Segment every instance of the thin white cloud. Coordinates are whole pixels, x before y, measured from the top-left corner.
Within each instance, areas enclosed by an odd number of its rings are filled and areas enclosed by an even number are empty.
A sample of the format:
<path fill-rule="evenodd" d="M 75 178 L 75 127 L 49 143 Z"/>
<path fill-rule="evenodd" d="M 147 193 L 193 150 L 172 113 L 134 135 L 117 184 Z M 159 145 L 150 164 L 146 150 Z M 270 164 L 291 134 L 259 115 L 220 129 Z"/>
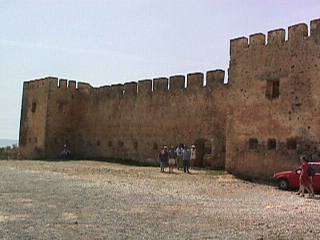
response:
<path fill-rule="evenodd" d="M 110 53 L 114 54 L 112 55 L 114 56 L 130 58 L 142 59 L 141 57 L 125 53 L 123 53 L 111 50 L 107 50 L 103 49 L 104 50 L 94 49 L 70 48 L 69 48 L 51 45 L 40 43 L 34 43 L 26 42 L 11 40 L 4 39 L 0 39 L 0 45 L 2 45 L 12 47 L 18 47 L 36 49 L 43 49 L 60 51 L 69 53 L 82 54 L 90 54 L 106 56 L 110 56 Z"/>
<path fill-rule="evenodd" d="M 41 49 L 59 51 L 67 53 L 76 54 L 87 54 L 107 57 L 118 58 L 123 58 L 135 61 L 152 63 L 155 64 L 175 64 L 176 61 L 172 55 L 171 59 L 166 57 L 148 58 L 118 51 L 113 50 L 109 49 L 95 49 L 73 48 L 74 47 L 69 48 L 40 43 L 34 42 L 36 43 L 27 42 L 12 40 L 4 39 L 0 39 L 0 45 L 10 47 L 16 47 L 34 49 Z M 187 61 L 183 63 L 184 65 L 194 67 L 206 65 L 210 65 L 210 63 L 204 62 L 191 62 Z M 181 60 L 180 61 L 181 64 Z"/>

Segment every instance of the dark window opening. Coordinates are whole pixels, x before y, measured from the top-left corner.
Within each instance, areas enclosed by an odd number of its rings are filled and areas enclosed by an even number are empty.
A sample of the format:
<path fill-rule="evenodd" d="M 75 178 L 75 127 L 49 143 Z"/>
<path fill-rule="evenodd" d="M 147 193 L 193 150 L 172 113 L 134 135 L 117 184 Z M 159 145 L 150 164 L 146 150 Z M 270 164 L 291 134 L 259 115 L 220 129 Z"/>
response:
<path fill-rule="evenodd" d="M 109 147 L 112 147 L 113 145 L 112 141 L 109 141 L 108 144 Z"/>
<path fill-rule="evenodd" d="M 39 142 L 38 141 L 37 137 L 35 137 L 34 140 L 35 143 Z"/>
<path fill-rule="evenodd" d="M 133 144 L 134 149 L 137 150 L 138 148 L 138 142 L 136 140 Z"/>
<path fill-rule="evenodd" d="M 211 142 L 209 141 L 205 141 L 204 146 L 204 154 L 211 154 L 212 152 L 212 148 L 211 150 L 212 145 L 211 147 Z"/>
<path fill-rule="evenodd" d="M 100 140 L 97 140 L 97 146 L 100 146 L 101 144 Z"/>
<path fill-rule="evenodd" d="M 268 139 L 268 141 L 267 145 L 269 150 L 276 149 L 276 140 L 274 139 Z"/>
<path fill-rule="evenodd" d="M 118 145 L 119 147 L 123 147 L 124 146 L 124 142 L 122 141 L 118 141 Z"/>
<path fill-rule="evenodd" d="M 30 144 L 32 140 L 31 139 L 30 137 L 28 140 Z"/>
<path fill-rule="evenodd" d="M 258 140 L 255 138 L 250 138 L 249 141 L 249 149 L 257 149 L 258 145 Z"/>
<path fill-rule="evenodd" d="M 65 109 L 64 104 L 65 103 L 60 103 L 58 104 L 59 112 L 64 112 L 64 107 Z"/>
<path fill-rule="evenodd" d="M 265 96 L 270 100 L 274 99 L 279 97 L 280 93 L 280 84 L 279 80 L 267 80 L 266 83 L 266 91 Z"/>
<path fill-rule="evenodd" d="M 226 153 L 226 146 L 223 146 L 222 151 L 222 153 Z"/>
<path fill-rule="evenodd" d="M 32 110 L 31 108 L 32 113 L 35 113 L 36 112 L 36 108 L 37 106 L 36 102 L 33 102 L 32 105 Z"/>
<path fill-rule="evenodd" d="M 153 143 L 153 150 L 158 150 L 158 144 L 157 143 Z"/>
<path fill-rule="evenodd" d="M 296 149 L 297 147 L 297 143 L 296 139 L 292 138 L 288 139 L 287 138 L 287 142 L 286 146 L 287 144 L 287 149 Z"/>

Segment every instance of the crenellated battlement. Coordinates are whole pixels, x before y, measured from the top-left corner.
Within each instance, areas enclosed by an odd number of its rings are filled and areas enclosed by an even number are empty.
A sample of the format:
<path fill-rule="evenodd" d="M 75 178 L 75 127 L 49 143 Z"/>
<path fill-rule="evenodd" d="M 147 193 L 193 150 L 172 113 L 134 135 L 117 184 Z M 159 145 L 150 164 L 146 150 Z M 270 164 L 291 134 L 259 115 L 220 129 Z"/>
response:
<path fill-rule="evenodd" d="M 262 46 L 265 46 L 266 42 L 266 36 L 262 33 L 255 33 L 257 34 L 253 34 L 249 36 L 249 46 L 250 48 L 254 48 Z"/>
<path fill-rule="evenodd" d="M 51 86 L 58 85 L 58 78 L 54 77 L 45 77 L 47 78 L 37 79 L 33 80 L 24 82 L 24 87 L 27 88 L 33 89 L 34 88 L 41 88 Z"/>
<path fill-rule="evenodd" d="M 153 92 L 164 92 L 168 91 L 168 78 L 164 77 L 159 77 L 161 78 L 154 78 L 153 81 Z"/>
<path fill-rule="evenodd" d="M 28 81 L 25 81 L 24 83 L 24 87 L 29 88 L 37 88 L 46 87 L 51 86 L 49 87 L 54 87 L 62 89 L 90 89 L 94 88 L 88 83 L 82 82 L 77 82 L 73 80 L 61 79 L 56 78 L 58 77 L 45 77 L 45 78 Z"/>
<path fill-rule="evenodd" d="M 318 43 L 320 38 L 320 19 L 310 21 L 310 36 L 308 33 L 308 25 L 304 23 L 296 24 L 288 27 L 288 38 L 286 41 L 286 30 L 281 28 L 279 29 L 272 30 L 267 33 L 267 41 L 266 36 L 262 33 L 258 33 L 250 35 L 249 38 L 243 37 L 237 38 L 230 40 L 230 54 L 231 60 L 236 58 L 240 56 L 247 51 L 267 48 L 267 49 L 280 48 L 284 46 L 289 47 L 289 51 L 294 51 L 302 47 L 305 41 L 312 40 Z"/>
<path fill-rule="evenodd" d="M 170 76 L 169 78 L 165 77 L 154 78 L 153 80 L 149 79 L 129 82 L 122 84 L 114 84 L 110 86 L 108 85 L 95 88 L 88 83 L 84 82 L 77 82 L 73 80 L 61 79 L 54 77 L 48 77 L 41 79 L 24 82 L 24 88 L 40 88 L 45 86 L 57 91 L 62 90 L 66 91 L 71 90 L 72 92 L 86 95 L 95 94 L 93 95 L 108 97 L 112 99 L 119 99 L 123 97 L 130 97 L 138 95 L 140 96 L 161 93 L 178 91 L 179 90 L 190 90 L 190 91 L 204 88 L 213 89 L 218 84 L 224 85 L 224 78 L 225 74 L 222 69 L 208 71 L 206 74 L 206 84 L 204 84 L 204 74 L 199 72 L 188 73 L 186 78 L 184 75 L 178 75 Z"/>
<path fill-rule="evenodd" d="M 302 24 L 298 24 L 288 27 L 288 41 L 292 44 L 298 43 L 298 44 L 302 42 L 307 36 L 308 38 L 308 25 L 303 23 Z"/>
<path fill-rule="evenodd" d="M 185 76 L 181 75 L 176 75 L 174 76 L 170 76 L 169 81 L 169 87 L 170 91 L 180 90 L 185 88 Z"/>
<path fill-rule="evenodd" d="M 225 72 L 219 68 L 218 70 L 211 70 L 206 73 L 206 80 L 207 84 L 204 86 L 204 73 L 196 72 L 187 74 L 187 85 L 186 82 L 186 77 L 183 75 L 178 75 L 170 76 L 169 78 L 165 77 L 161 77 L 152 79 L 139 80 L 138 82 L 128 82 L 124 84 L 117 84 L 110 86 L 112 87 L 106 86 L 100 88 L 106 88 L 105 91 L 108 91 L 112 97 L 130 96 L 139 95 L 148 95 L 156 93 L 162 93 L 175 91 L 180 90 L 194 90 L 202 88 L 208 88 L 212 89 L 215 84 L 219 84 L 224 85 Z"/>
<path fill-rule="evenodd" d="M 64 89 L 68 87 L 68 80 L 66 79 L 60 79 L 58 83 L 58 87 L 60 88 L 64 88 Z"/>
<path fill-rule="evenodd" d="M 194 73 L 189 73 L 187 76 L 187 88 L 189 89 L 193 89 L 202 88 L 204 84 L 204 77 L 203 73 L 196 72 Z"/>
<path fill-rule="evenodd" d="M 285 33 L 286 35 L 285 29 L 280 28 L 282 29 L 277 29 L 269 31 L 267 35 L 267 46 L 271 46 L 278 47 L 284 44 L 285 42 Z"/>
<path fill-rule="evenodd" d="M 142 95 L 151 94 L 152 90 L 152 80 L 148 79 L 144 80 L 142 80 L 138 81 L 138 91 L 139 95 Z"/>
<path fill-rule="evenodd" d="M 75 90 L 77 88 L 77 84 L 76 81 L 70 80 L 68 83 L 68 88 L 71 89 Z"/>
<path fill-rule="evenodd" d="M 319 40 L 320 36 L 320 19 L 314 19 L 316 20 L 312 20 L 310 23 L 310 34 L 314 39 Z"/>
<path fill-rule="evenodd" d="M 219 69 L 219 70 L 208 71 L 206 74 L 206 87 L 208 87 L 210 89 L 214 89 L 217 84 L 224 84 L 225 77 L 225 73 L 224 71 Z"/>
<path fill-rule="evenodd" d="M 239 37 L 241 38 L 238 38 L 230 40 L 230 57 L 231 59 L 240 54 L 245 50 L 243 49 L 247 49 L 249 45 L 248 44 L 248 38 L 244 37 Z"/>
<path fill-rule="evenodd" d="M 135 96 L 137 94 L 138 90 L 138 86 L 137 82 L 128 82 L 124 84 L 124 96 Z"/>
<path fill-rule="evenodd" d="M 123 95 L 124 91 L 124 85 L 122 84 L 113 84 L 112 86 L 111 84 L 110 95 L 111 97 L 115 98 L 119 98 Z"/>

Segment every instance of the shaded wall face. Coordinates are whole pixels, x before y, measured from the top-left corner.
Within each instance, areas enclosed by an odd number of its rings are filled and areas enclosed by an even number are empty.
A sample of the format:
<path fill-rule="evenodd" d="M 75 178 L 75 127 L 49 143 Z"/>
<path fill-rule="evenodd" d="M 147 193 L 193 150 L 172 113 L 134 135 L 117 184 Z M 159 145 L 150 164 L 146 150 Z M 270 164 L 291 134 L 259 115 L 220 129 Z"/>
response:
<path fill-rule="evenodd" d="M 319 107 L 320 73 L 320 44 L 315 36 L 307 37 L 307 32 L 304 25 L 295 27 L 295 29 L 289 28 L 289 41 L 284 41 L 284 30 L 280 30 L 269 33 L 267 46 L 264 42 L 264 36 L 258 35 L 251 36 L 249 47 L 246 39 L 239 39 L 231 43 L 230 78 L 229 88 L 230 116 L 227 126 L 227 150 L 226 169 L 233 173 L 248 176 L 269 178 L 276 171 L 292 169 L 298 165 L 298 155 L 303 154 L 311 154 L 320 143 L 320 127 L 319 123 L 320 111 Z"/>
<path fill-rule="evenodd" d="M 132 90 L 123 91 L 119 88 L 92 89 L 86 94 L 79 95 L 79 99 L 82 103 L 81 115 L 82 119 L 79 126 L 75 131 L 78 148 L 77 153 L 81 158 L 104 158 L 109 157 L 135 160 L 145 162 L 155 162 L 160 148 L 164 145 L 171 146 L 176 146 L 181 143 L 191 146 L 198 139 L 206 139 L 215 143 L 218 157 L 224 159 L 225 137 L 225 104 L 224 91 L 225 87 L 222 81 L 209 87 L 198 86 L 168 90 L 168 86 L 164 87 L 159 86 L 153 91 L 149 88 L 140 87 L 140 91 Z"/>
<path fill-rule="evenodd" d="M 85 97 L 87 95 L 89 86 L 88 84 L 78 83 L 79 87 L 76 89 L 76 82 L 66 80 L 50 77 L 39 80 L 24 83 L 23 98 L 21 116 L 19 157 L 25 159 L 56 159 L 61 157 L 61 152 L 66 144 L 68 149 L 74 154 L 73 157 L 77 157 L 76 153 L 78 149 L 83 148 L 76 137 L 76 131 L 80 126 L 85 107 L 88 101 Z"/>
<path fill-rule="evenodd" d="M 68 84 L 67 80 L 60 80 L 58 85 L 58 80 L 57 80 L 51 84 L 48 99 L 47 125 L 46 132 L 47 142 L 46 140 L 47 148 L 47 158 L 55 159 L 60 157 L 60 156 L 65 144 L 70 151 L 75 153 L 76 147 L 76 142 L 74 137 L 74 133 L 75 129 L 79 126 L 80 116 L 79 108 L 82 108 L 78 104 L 78 98 L 79 92 L 76 88 L 75 82 L 70 82 L 75 84 Z"/>
<path fill-rule="evenodd" d="M 20 125 L 19 148 L 19 159 L 30 159 L 45 158 L 46 154 L 45 142 L 46 134 L 47 101 L 49 87 L 49 82 L 44 80 L 39 80 L 37 81 L 25 82 L 24 85 L 22 102 L 21 119 Z"/>

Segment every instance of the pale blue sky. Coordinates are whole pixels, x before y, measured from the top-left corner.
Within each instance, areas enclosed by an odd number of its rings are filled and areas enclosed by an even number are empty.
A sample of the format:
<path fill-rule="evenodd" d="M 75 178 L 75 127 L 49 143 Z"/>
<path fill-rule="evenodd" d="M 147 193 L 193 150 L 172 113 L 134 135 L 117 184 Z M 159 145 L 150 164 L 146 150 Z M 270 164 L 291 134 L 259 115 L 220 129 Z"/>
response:
<path fill-rule="evenodd" d="M 51 76 L 89 82 L 95 86 L 177 74 L 215 69 L 227 69 L 229 58 L 229 39 L 258 32 L 266 33 L 270 30 L 278 28 L 286 28 L 290 25 L 302 22 L 308 23 L 313 19 L 320 18 L 320 0 L 263 0 L 227 0 L 223 1 L 203 0 L 95 0 L 88 1 L 73 0 L 0 0 L 0 110 L 0 138 L 18 138 L 22 88 L 23 81 L 47 76 Z"/>

